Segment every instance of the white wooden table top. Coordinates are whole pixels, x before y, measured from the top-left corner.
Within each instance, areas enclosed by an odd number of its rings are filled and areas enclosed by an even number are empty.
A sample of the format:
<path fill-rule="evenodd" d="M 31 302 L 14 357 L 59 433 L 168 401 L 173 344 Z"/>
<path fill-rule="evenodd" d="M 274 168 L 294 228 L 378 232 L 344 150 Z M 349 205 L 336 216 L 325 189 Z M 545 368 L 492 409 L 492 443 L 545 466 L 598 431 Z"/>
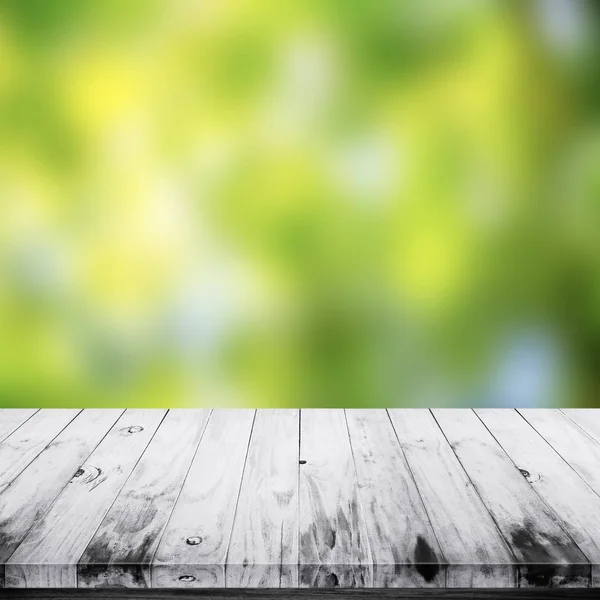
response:
<path fill-rule="evenodd" d="M 0 587 L 213 587 L 217 588 L 376 587 L 441 587 L 600 586 L 600 410 L 510 409 L 240 410 L 0 409 Z"/>

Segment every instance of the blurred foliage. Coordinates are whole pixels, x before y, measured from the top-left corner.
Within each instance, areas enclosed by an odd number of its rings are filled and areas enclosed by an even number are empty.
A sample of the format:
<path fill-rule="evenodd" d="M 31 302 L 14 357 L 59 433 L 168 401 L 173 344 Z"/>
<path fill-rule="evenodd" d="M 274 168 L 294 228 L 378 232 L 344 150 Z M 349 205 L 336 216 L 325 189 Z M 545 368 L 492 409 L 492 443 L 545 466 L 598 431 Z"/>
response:
<path fill-rule="evenodd" d="M 4 406 L 181 406 L 185 405 L 278 406 L 594 405 L 600 390 L 600 3 L 573 0 L 503 1 L 479 0 L 302 0 L 144 0 L 85 2 L 78 0 L 0 0 L 0 404 Z"/>

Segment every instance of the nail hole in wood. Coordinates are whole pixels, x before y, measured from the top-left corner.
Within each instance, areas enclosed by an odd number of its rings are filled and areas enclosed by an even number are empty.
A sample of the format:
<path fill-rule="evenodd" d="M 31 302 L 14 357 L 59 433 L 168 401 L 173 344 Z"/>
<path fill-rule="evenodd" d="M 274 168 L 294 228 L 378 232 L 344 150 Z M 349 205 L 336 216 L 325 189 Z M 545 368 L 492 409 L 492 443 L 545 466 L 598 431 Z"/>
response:
<path fill-rule="evenodd" d="M 523 469 L 519 468 L 519 470 L 524 477 L 529 477 L 530 475 L 529 471 L 528 471 L 525 469 Z"/>
<path fill-rule="evenodd" d="M 83 475 L 84 474 L 84 470 L 80 468 L 75 472 L 74 477 L 79 477 Z"/>
<path fill-rule="evenodd" d="M 203 541 L 201 536 L 191 536 L 186 539 L 186 543 L 189 545 L 198 545 Z"/>
<path fill-rule="evenodd" d="M 306 464 L 307 461 L 305 460 L 301 460 L 300 459 L 299 464 L 302 465 Z"/>
<path fill-rule="evenodd" d="M 194 576 L 188 575 L 183 575 L 179 577 L 179 581 L 186 582 L 186 583 L 195 581 L 196 578 Z"/>

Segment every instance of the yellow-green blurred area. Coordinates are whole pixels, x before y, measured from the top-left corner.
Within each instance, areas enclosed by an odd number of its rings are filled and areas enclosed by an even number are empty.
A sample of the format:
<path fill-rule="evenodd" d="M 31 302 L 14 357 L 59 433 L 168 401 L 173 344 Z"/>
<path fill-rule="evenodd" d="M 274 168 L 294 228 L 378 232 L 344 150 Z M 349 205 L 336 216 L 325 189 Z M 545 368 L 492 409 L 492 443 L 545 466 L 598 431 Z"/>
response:
<path fill-rule="evenodd" d="M 600 3 L 574 0 L 126 0 L 0 0 L 0 405 L 5 406 L 511 406 L 594 405 L 600 394 Z"/>

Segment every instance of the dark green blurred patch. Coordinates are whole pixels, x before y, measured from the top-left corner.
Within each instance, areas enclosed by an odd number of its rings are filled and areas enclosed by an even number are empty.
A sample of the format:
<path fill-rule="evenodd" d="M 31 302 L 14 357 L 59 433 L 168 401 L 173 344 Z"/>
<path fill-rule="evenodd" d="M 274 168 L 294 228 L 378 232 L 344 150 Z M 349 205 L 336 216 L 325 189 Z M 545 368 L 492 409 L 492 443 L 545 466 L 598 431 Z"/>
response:
<path fill-rule="evenodd" d="M 81 24 L 84 17 L 90 14 L 91 4 L 80 0 L 57 0 L 49 3 L 44 0 L 5 0 L 2 4 L 2 15 L 7 17 L 17 33 L 23 37 L 27 44 L 34 47 L 46 43 L 59 41 L 62 35 L 72 32 L 74 28 Z"/>

